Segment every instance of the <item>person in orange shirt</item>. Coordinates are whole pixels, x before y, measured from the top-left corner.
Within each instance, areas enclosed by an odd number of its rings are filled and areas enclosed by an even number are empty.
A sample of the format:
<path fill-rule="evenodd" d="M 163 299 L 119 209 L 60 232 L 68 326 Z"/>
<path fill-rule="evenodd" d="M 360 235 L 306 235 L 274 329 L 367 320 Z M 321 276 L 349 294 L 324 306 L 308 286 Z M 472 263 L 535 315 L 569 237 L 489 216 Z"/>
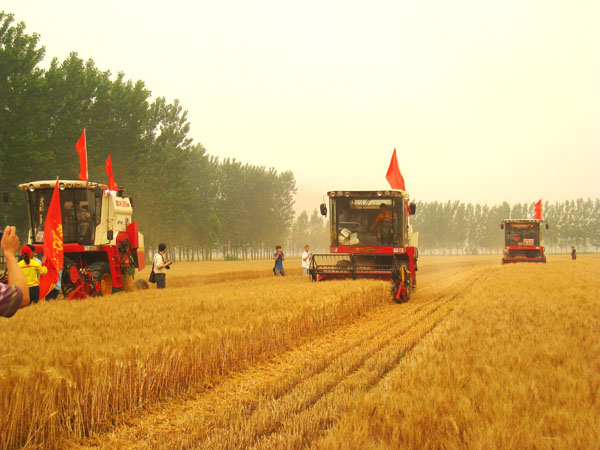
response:
<path fill-rule="evenodd" d="M 37 303 L 39 299 L 39 279 L 38 275 L 43 275 L 47 273 L 47 268 L 41 264 L 32 257 L 32 250 L 26 245 L 21 248 L 21 259 L 18 264 L 24 272 L 29 288 L 29 292 L 30 302 Z"/>
<path fill-rule="evenodd" d="M 384 202 L 380 206 L 380 211 L 374 223 L 370 226 L 370 231 L 373 231 L 373 229 L 377 228 L 377 236 L 378 240 L 382 241 L 383 234 L 385 229 L 391 229 L 392 223 L 392 212 Z"/>

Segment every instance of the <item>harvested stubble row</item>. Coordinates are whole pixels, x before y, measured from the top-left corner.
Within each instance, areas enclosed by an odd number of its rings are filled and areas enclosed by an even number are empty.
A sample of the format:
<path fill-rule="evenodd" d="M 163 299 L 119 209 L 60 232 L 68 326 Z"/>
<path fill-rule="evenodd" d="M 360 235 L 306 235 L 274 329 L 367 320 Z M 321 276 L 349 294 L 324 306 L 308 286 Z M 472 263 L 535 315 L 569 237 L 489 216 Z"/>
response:
<path fill-rule="evenodd" d="M 454 314 L 417 348 L 411 354 L 402 365 L 391 371 L 385 379 L 356 402 L 354 406 L 321 440 L 310 445 L 320 449 L 375 448 L 453 449 L 457 448 L 582 449 L 598 448 L 600 440 L 600 257 L 581 254 L 575 262 L 564 256 L 552 256 L 546 264 L 518 264 L 503 267 L 488 278 L 485 284 L 477 284 L 469 296 L 457 306 Z"/>
<path fill-rule="evenodd" d="M 326 332 L 389 300 L 388 283 L 369 281 L 316 284 L 297 276 L 276 279 L 272 276 L 254 280 L 230 281 L 233 275 L 225 273 L 222 282 L 210 270 L 195 279 L 192 265 L 181 265 L 181 271 L 187 274 L 171 276 L 171 287 L 165 291 L 152 290 L 118 294 L 105 298 L 74 302 L 43 303 L 22 310 L 13 319 L 0 323 L 0 339 L 4 343 L 0 371 L 0 448 L 13 448 L 27 445 L 62 448 L 66 439 L 76 439 L 107 428 L 112 417 L 169 396 L 183 394 L 193 385 L 211 385 L 218 382 L 225 373 L 256 363 L 292 347 L 308 337 Z M 262 270 L 265 262 L 255 267 L 248 263 L 244 272 Z"/>

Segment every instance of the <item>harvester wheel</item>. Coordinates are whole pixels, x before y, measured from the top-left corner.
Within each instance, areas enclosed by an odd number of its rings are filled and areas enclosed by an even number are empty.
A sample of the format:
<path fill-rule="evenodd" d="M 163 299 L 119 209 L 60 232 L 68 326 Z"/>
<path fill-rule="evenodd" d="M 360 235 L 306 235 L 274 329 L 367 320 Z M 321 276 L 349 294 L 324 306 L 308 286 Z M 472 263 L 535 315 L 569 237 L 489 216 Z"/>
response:
<path fill-rule="evenodd" d="M 411 280 L 410 275 L 405 265 L 394 264 L 394 267 L 392 273 L 393 280 L 392 291 L 393 298 L 395 302 L 400 303 L 406 302 L 410 299 L 411 287 Z"/>
<path fill-rule="evenodd" d="M 109 267 L 107 262 L 95 262 L 90 264 L 88 268 L 93 277 L 94 289 L 97 295 L 107 296 L 112 294 L 113 290 L 113 285 Z"/>

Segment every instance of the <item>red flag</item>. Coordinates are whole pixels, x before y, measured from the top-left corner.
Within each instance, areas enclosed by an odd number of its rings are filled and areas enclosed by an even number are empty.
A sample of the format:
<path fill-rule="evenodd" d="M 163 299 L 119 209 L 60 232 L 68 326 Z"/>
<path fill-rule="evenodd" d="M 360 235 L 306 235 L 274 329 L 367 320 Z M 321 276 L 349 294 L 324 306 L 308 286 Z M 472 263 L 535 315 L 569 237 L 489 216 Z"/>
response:
<path fill-rule="evenodd" d="M 542 200 L 540 199 L 535 205 L 535 218 L 538 220 L 542 220 Z"/>
<path fill-rule="evenodd" d="M 63 240 L 62 221 L 60 204 L 59 183 L 58 178 L 57 180 L 48 210 L 44 227 L 43 252 L 44 265 L 49 269 L 46 274 L 40 276 L 39 287 L 39 294 L 40 298 L 44 298 L 56 284 L 59 276 L 59 272 L 63 267 Z"/>
<path fill-rule="evenodd" d="M 386 177 L 392 189 L 396 189 L 405 190 L 405 183 L 399 168 L 396 154 L 396 150 L 394 147 L 392 158 L 387 172 Z"/>
<path fill-rule="evenodd" d="M 80 159 L 80 168 L 79 179 L 82 181 L 89 181 L 88 177 L 87 156 L 86 137 L 85 133 L 85 129 L 84 129 L 81 136 L 77 142 L 75 146 Z"/>
<path fill-rule="evenodd" d="M 111 156 L 109 153 L 109 157 L 106 161 L 105 169 L 108 175 L 108 182 L 109 190 L 116 191 L 118 191 L 118 186 L 115 182 L 112 167 L 112 163 Z"/>

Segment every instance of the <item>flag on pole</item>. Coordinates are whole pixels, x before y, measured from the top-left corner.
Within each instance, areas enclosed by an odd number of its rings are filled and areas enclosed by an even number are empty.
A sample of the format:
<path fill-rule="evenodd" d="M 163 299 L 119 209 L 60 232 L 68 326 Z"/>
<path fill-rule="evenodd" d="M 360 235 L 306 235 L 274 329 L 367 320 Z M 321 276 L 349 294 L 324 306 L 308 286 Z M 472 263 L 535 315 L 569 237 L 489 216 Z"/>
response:
<path fill-rule="evenodd" d="M 87 156 L 87 151 L 86 140 L 85 129 L 84 129 L 81 136 L 77 142 L 75 146 L 80 159 L 80 168 L 79 179 L 82 181 L 89 181 L 88 175 Z"/>
<path fill-rule="evenodd" d="M 43 257 L 44 263 L 48 270 L 46 274 L 40 276 L 39 285 L 39 298 L 44 298 L 54 287 L 58 281 L 60 271 L 63 267 L 63 240 L 62 221 L 60 203 L 59 182 L 58 177 L 47 213 L 44 228 L 43 251 Z"/>
<path fill-rule="evenodd" d="M 535 205 L 535 218 L 538 220 L 542 220 L 542 200 L 540 199 Z"/>
<path fill-rule="evenodd" d="M 115 184 L 114 177 L 113 173 L 111 156 L 109 153 L 109 157 L 106 161 L 105 169 L 108 175 L 108 182 L 109 190 L 114 191 L 118 191 L 118 186 L 116 182 Z"/>
<path fill-rule="evenodd" d="M 399 168 L 396 153 L 395 147 L 393 153 L 390 163 L 386 176 L 386 178 L 390 185 L 392 189 L 396 189 L 405 190 L 405 185 L 404 180 Z"/>

